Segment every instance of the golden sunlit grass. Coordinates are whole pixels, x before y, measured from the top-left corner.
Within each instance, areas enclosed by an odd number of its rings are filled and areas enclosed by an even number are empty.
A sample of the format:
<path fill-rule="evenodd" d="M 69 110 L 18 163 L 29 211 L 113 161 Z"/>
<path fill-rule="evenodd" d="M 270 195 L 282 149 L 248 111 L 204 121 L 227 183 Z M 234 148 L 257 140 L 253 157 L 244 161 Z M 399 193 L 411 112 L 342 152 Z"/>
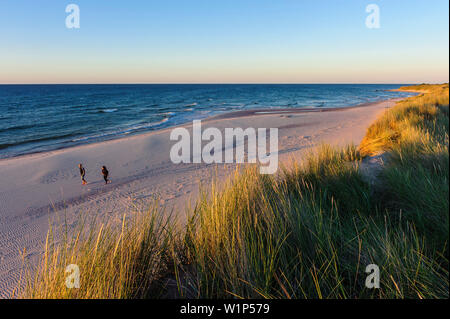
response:
<path fill-rule="evenodd" d="M 385 112 L 374 124 L 370 126 L 367 133 L 360 146 L 360 151 L 363 156 L 372 155 L 379 151 L 385 150 L 390 150 L 402 144 L 416 144 L 415 147 L 431 147 L 433 143 L 429 135 L 431 130 L 436 131 L 433 138 L 440 137 L 439 143 L 444 144 L 446 139 L 448 140 L 448 119 L 449 87 L 447 83 L 442 85 L 423 85 L 400 88 L 404 90 L 422 92 L 427 92 L 415 97 L 408 98 L 397 103 L 395 107 Z"/>
<path fill-rule="evenodd" d="M 44 254 L 36 272 L 28 272 L 25 291 L 25 297 L 30 298 L 48 298 L 52 299 L 69 298 L 81 298 L 85 299 L 104 298 L 146 298 L 149 292 L 149 287 L 155 287 L 158 279 L 168 270 L 167 262 L 172 258 L 166 254 L 170 254 L 173 244 L 171 219 L 164 216 L 155 206 L 143 212 L 124 216 L 120 225 L 92 223 L 89 228 L 83 221 L 80 228 L 70 235 L 64 227 L 55 232 L 50 229 L 46 240 Z M 70 289 L 66 287 L 66 278 L 71 274 L 65 272 L 67 266 L 72 264 L 79 266 L 80 276 L 80 289 Z"/>
<path fill-rule="evenodd" d="M 28 274 L 27 288 L 23 297 L 34 298 L 157 298 L 163 296 L 204 298 L 449 298 L 448 247 L 448 186 L 449 168 L 448 145 L 448 84 L 445 85 L 410 87 L 427 93 L 404 100 L 388 111 L 370 127 L 361 147 L 349 146 L 341 150 L 323 145 L 299 164 L 275 176 L 260 175 L 255 167 L 235 176 L 220 192 L 215 182 L 208 191 L 203 190 L 185 228 L 176 228 L 172 219 L 163 219 L 164 214 L 156 205 L 147 212 L 125 219 L 121 227 L 96 226 L 78 232 L 73 236 L 63 236 L 62 242 L 54 244 L 49 235 L 44 256 L 37 272 Z M 369 183 L 359 169 L 364 157 L 381 152 L 387 152 L 386 161 L 376 183 Z M 81 272 L 81 288 L 66 289 L 64 269 L 69 264 L 78 264 Z M 371 263 L 380 267 L 381 289 L 365 288 L 365 269 Z M 171 280 L 177 283 L 175 294 L 165 284 Z"/>

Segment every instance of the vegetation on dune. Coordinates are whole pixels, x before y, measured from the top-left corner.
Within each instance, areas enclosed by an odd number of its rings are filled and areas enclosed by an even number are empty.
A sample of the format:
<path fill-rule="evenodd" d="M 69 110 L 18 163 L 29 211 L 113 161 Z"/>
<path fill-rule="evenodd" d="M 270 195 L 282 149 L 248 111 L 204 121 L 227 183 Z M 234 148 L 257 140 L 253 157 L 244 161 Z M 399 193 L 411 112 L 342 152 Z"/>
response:
<path fill-rule="evenodd" d="M 172 219 L 163 219 L 156 205 L 147 213 L 133 217 L 119 229 L 98 226 L 84 236 L 82 231 L 58 244 L 46 246 L 46 252 L 35 276 L 29 276 L 25 297 L 40 298 L 140 298 L 172 296 L 168 282 L 176 281 L 175 296 L 186 298 L 449 298 L 448 245 L 449 223 L 448 84 L 442 85 L 424 85 L 403 88 L 427 93 L 403 100 L 390 109 L 371 126 L 359 148 L 352 146 L 339 150 L 324 145 L 299 164 L 275 176 L 259 175 L 255 167 L 235 176 L 221 192 L 214 183 L 209 191 L 203 191 L 184 229 L 176 228 Z M 384 151 L 386 160 L 375 183 L 369 183 L 359 169 L 364 158 Z M 83 278 L 80 289 L 67 289 L 64 284 L 64 269 L 67 264 L 78 264 Z M 374 263 L 380 267 L 380 289 L 365 288 L 365 267 Z"/>
<path fill-rule="evenodd" d="M 363 156 L 370 155 L 380 151 L 389 151 L 389 161 L 380 177 L 382 202 L 391 210 L 395 212 L 401 210 L 404 216 L 409 219 L 422 234 L 427 234 L 427 239 L 440 247 L 444 247 L 447 251 L 449 217 L 448 213 L 449 205 L 448 197 L 449 191 L 449 96 L 449 86 L 445 85 L 422 85 L 403 88 L 427 93 L 398 102 L 395 107 L 389 110 L 369 128 L 365 138 L 361 143 L 360 150 Z"/>
<path fill-rule="evenodd" d="M 433 147 L 437 143 L 442 145 L 448 142 L 448 119 L 449 87 L 446 83 L 445 85 L 432 85 L 424 86 L 423 85 L 400 88 L 408 91 L 427 92 L 414 97 L 407 98 L 397 103 L 395 107 L 385 112 L 385 114 L 369 127 L 367 133 L 360 146 L 360 150 L 363 156 L 371 155 L 379 151 L 388 151 L 402 147 L 406 150 L 409 147 L 411 151 L 422 152 L 426 148 Z"/>
<path fill-rule="evenodd" d="M 37 269 L 30 269 L 26 271 L 24 297 L 29 298 L 59 299 L 66 298 L 98 299 L 111 298 L 144 298 L 150 296 L 152 288 L 157 286 L 158 281 L 168 269 L 168 260 L 172 259 L 169 255 L 173 247 L 172 228 L 172 219 L 165 216 L 153 206 L 149 210 L 123 217 L 122 222 L 118 225 L 110 223 L 99 224 L 92 220 L 88 227 L 85 217 L 79 227 L 72 235 L 68 235 L 65 225 L 54 233 L 52 228 L 47 235 L 44 254 Z M 74 269 L 65 269 L 70 265 L 77 265 L 80 275 L 79 288 L 67 288 L 66 283 L 68 279 L 72 285 L 76 283 L 69 278 Z"/>

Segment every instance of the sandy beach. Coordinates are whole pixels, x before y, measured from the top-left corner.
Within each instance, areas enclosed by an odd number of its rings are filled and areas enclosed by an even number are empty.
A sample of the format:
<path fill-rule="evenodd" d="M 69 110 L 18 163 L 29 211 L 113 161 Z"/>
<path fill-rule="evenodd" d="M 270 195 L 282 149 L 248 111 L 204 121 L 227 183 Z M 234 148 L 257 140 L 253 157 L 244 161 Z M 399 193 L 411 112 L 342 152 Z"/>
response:
<path fill-rule="evenodd" d="M 44 153 L 39 153 L 0 161 L 0 298 L 9 297 L 19 280 L 22 263 L 20 252 L 24 252 L 29 261 L 41 254 L 50 220 L 65 213 L 69 227 L 74 227 L 82 214 L 94 214 L 98 217 L 117 221 L 128 211 L 133 210 L 156 198 L 170 210 L 174 210 L 183 222 L 188 203 L 195 201 L 200 183 L 207 185 L 216 171 L 219 178 L 224 178 L 236 168 L 231 164 L 173 164 L 170 159 L 170 149 L 174 142 L 169 139 L 172 128 L 135 136 Z M 287 163 L 292 159 L 301 160 L 302 153 L 321 143 L 329 143 L 333 145 L 343 145 L 349 143 L 360 143 L 368 127 L 385 109 L 393 106 L 396 100 L 391 100 L 355 107 L 331 110 L 309 109 L 291 109 L 272 111 L 245 111 L 224 114 L 202 121 L 203 128 L 216 127 L 222 131 L 227 127 L 279 128 L 279 163 Z M 82 162 L 86 169 L 88 185 L 81 185 L 77 164 Z M 106 165 L 110 172 L 111 184 L 105 185 L 100 172 L 101 165 Z M 184 127 L 191 129 L 192 123 Z"/>

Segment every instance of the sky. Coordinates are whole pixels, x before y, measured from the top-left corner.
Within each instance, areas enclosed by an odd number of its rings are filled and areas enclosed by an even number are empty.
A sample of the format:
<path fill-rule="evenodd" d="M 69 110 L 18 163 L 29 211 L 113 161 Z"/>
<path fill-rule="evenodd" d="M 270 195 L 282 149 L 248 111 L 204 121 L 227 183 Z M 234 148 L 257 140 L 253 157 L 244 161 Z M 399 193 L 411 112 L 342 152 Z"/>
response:
<path fill-rule="evenodd" d="M 428 83 L 449 82 L 449 5 L 447 0 L 224 0 L 113 0 L 0 0 L 0 84 L 17 83 Z M 80 10 L 80 28 L 66 28 L 66 5 L 77 4 Z M 379 6 L 380 28 L 368 28 L 366 7 L 371 4 Z"/>

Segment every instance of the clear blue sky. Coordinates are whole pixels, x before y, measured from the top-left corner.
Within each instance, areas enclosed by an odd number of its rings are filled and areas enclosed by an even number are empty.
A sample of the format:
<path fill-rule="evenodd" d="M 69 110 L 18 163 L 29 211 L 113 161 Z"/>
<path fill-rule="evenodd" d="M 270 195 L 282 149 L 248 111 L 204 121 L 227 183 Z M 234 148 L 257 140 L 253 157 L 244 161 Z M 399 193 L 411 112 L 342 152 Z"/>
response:
<path fill-rule="evenodd" d="M 384 83 L 447 82 L 449 75 L 449 6 L 447 0 L 211 0 L 106 1 L 93 0 L 0 0 L 0 83 Z M 78 4 L 81 14 L 80 29 L 66 29 L 66 5 L 71 3 Z M 367 4 L 376 3 L 380 9 L 380 29 L 368 29 L 365 24 Z"/>

